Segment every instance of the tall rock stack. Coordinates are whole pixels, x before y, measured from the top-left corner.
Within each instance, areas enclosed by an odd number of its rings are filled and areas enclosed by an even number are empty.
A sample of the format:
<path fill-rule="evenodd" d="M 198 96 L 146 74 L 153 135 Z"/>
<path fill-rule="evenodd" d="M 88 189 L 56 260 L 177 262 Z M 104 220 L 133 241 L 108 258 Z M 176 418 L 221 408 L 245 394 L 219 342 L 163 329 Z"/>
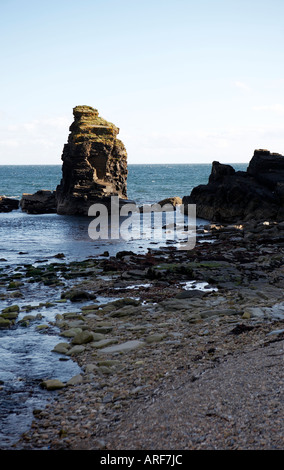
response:
<path fill-rule="evenodd" d="M 89 206 L 97 202 L 109 204 L 111 196 L 115 195 L 122 199 L 127 199 L 127 153 L 123 143 L 117 137 L 119 130 L 115 125 L 100 117 L 97 110 L 88 106 L 78 106 L 73 109 L 74 121 L 71 125 L 68 143 L 64 145 L 62 156 L 62 179 L 56 190 L 57 214 L 80 215 L 88 215 Z"/>

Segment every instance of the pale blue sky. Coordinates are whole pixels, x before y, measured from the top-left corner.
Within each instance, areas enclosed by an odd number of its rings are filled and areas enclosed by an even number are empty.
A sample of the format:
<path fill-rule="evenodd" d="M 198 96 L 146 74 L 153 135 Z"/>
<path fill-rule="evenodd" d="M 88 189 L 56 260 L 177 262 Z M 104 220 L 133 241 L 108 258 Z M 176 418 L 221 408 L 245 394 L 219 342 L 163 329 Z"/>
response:
<path fill-rule="evenodd" d="M 85 104 L 97 108 L 101 116 L 115 123 L 120 129 L 120 137 L 127 149 L 129 163 L 210 163 L 214 160 L 225 162 L 248 162 L 255 148 L 267 148 L 272 151 L 284 153 L 284 0 L 146 0 L 142 2 L 134 0 L 51 0 L 47 1 L 19 0 L 0 0 L 1 81 L 0 118 L 0 164 L 60 164 L 63 145 L 67 141 L 73 106 Z"/>

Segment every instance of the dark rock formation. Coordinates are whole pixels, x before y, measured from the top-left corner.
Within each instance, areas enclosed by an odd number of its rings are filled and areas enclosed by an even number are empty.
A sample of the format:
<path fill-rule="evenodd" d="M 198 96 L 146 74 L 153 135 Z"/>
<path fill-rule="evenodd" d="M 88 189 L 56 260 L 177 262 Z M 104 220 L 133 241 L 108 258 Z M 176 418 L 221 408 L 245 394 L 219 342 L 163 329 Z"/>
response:
<path fill-rule="evenodd" d="M 284 156 L 275 153 L 271 153 L 267 150 L 256 150 L 253 157 L 250 162 L 246 172 L 236 171 L 229 165 L 224 165 L 217 162 L 213 162 L 212 167 L 212 171 L 207 185 L 200 185 L 194 188 L 189 196 L 184 196 L 183 201 L 186 213 L 187 204 L 196 204 L 196 211 L 197 217 L 203 218 L 215 222 L 227 223 L 245 221 L 253 219 L 258 220 L 269 220 L 280 221 L 284 220 Z"/>
<path fill-rule="evenodd" d="M 62 157 L 62 179 L 56 190 L 57 214 L 69 214 L 88 215 L 89 206 L 97 202 L 110 202 L 110 197 L 116 195 L 123 199 L 127 199 L 127 153 L 123 143 L 116 138 L 119 130 L 115 125 L 99 117 L 98 110 L 88 106 L 78 106 L 73 109 L 74 121 L 71 125 L 68 143 L 64 145 Z"/>
<path fill-rule="evenodd" d="M 19 200 L 13 199 L 14 198 L 9 198 L 4 196 L 0 196 L 0 212 L 9 212 L 13 210 L 15 210 L 19 208 Z"/>
<path fill-rule="evenodd" d="M 33 194 L 24 193 L 20 202 L 20 206 L 22 211 L 33 214 L 56 213 L 57 210 L 56 195 L 55 191 L 45 190 L 40 190 Z"/>

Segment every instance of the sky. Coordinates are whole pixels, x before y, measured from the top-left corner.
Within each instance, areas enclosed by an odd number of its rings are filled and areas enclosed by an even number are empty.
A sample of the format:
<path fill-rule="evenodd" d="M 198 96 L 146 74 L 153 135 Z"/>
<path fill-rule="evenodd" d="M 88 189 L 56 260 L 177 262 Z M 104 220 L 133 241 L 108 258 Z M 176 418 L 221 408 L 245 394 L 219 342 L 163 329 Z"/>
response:
<path fill-rule="evenodd" d="M 119 137 L 126 147 L 129 164 L 144 163 L 211 163 L 214 159 L 224 163 L 249 162 L 255 149 L 265 148 L 273 152 L 284 153 L 284 0 L 278 0 L 64 0 L 0 0 L 0 164 L 61 164 L 62 147 L 67 141 L 73 117 L 72 110 L 76 105 L 87 105 L 98 109 L 100 115 L 120 128 Z"/>

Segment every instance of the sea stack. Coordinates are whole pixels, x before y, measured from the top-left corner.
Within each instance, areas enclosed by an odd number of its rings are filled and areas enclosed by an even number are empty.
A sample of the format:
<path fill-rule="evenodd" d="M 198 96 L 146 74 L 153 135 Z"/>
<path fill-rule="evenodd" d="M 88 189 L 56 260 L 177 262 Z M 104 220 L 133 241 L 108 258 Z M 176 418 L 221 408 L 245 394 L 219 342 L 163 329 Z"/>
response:
<path fill-rule="evenodd" d="M 89 207 L 93 204 L 99 202 L 109 205 L 111 196 L 117 196 L 123 200 L 127 199 L 127 153 L 123 143 L 117 137 L 119 130 L 115 125 L 100 117 L 97 110 L 89 106 L 76 106 L 73 110 L 74 120 L 69 129 L 68 143 L 64 145 L 62 156 L 62 179 L 56 189 L 57 213 L 69 215 L 88 215 Z"/>

